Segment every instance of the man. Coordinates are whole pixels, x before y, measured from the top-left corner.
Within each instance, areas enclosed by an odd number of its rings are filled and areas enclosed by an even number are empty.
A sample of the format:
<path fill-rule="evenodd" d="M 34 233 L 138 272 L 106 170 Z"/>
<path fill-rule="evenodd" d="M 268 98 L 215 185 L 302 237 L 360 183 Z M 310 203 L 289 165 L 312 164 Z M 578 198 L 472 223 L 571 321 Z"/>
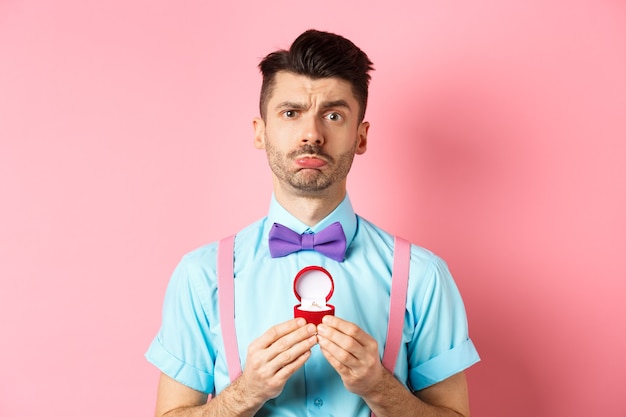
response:
<path fill-rule="evenodd" d="M 368 416 L 372 410 L 378 417 L 423 416 L 469 416 L 468 393 L 463 370 L 480 360 L 468 335 L 463 302 L 443 260 L 424 249 L 411 245 L 410 273 L 399 357 L 393 373 L 383 367 L 380 356 L 386 341 L 394 247 L 394 238 L 354 213 L 346 192 L 346 179 L 354 157 L 366 152 L 369 123 L 364 121 L 371 60 L 350 41 L 337 35 L 310 30 L 297 37 L 289 50 L 270 53 L 260 64 L 263 80 L 260 103 L 261 117 L 253 120 L 255 146 L 266 151 L 273 178 L 273 196 L 267 216 L 237 233 L 234 248 L 234 315 L 242 372 L 231 384 L 225 352 L 224 330 L 218 307 L 220 295 L 216 270 L 217 243 L 213 243 L 186 254 L 174 272 L 165 297 L 162 327 L 145 356 L 162 371 L 158 392 L 156 416 L 300 416 L 309 415 Z M 317 326 L 301 318 L 293 319 L 293 280 L 298 271 L 309 265 L 322 266 L 333 276 L 335 316 L 329 315 Z M 307 248 L 290 254 L 277 253 L 268 242 L 273 228 L 286 226 L 299 234 L 317 233 L 339 223 L 346 241 L 346 251 L 332 258 Z"/>

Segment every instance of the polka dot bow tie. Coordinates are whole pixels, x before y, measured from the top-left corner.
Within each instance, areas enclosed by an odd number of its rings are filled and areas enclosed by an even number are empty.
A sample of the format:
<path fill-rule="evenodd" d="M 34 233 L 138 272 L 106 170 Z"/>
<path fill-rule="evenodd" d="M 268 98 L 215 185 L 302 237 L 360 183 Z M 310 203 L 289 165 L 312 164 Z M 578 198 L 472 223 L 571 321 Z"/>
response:
<path fill-rule="evenodd" d="M 300 234 L 278 223 L 274 223 L 269 233 L 269 247 L 272 258 L 282 257 L 303 250 L 314 250 L 330 258 L 339 262 L 343 261 L 345 257 L 346 245 L 346 237 L 340 222 L 335 222 L 324 229 L 316 233 L 306 233 Z"/>

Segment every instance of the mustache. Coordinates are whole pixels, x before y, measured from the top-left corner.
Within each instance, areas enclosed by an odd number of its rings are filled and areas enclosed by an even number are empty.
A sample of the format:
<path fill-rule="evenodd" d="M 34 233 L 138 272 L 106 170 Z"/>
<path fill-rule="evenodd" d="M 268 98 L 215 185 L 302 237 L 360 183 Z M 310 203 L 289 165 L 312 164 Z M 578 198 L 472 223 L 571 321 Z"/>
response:
<path fill-rule="evenodd" d="M 312 155 L 318 157 L 327 161 L 328 162 L 333 162 L 333 158 L 329 155 L 322 151 L 321 146 L 313 144 L 305 144 L 298 149 L 293 151 L 288 154 L 288 157 L 292 158 L 296 158 L 305 155 Z"/>

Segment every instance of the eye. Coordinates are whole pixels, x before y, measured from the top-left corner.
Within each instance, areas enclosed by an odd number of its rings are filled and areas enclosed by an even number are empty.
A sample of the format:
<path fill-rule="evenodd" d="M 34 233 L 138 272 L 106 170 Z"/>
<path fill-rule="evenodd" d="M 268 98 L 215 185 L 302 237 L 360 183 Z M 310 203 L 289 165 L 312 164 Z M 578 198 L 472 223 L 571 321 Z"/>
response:
<path fill-rule="evenodd" d="M 325 118 L 329 120 L 334 122 L 338 122 L 343 120 L 343 118 L 341 114 L 336 112 L 332 112 L 325 115 Z"/>
<path fill-rule="evenodd" d="M 282 113 L 285 118 L 293 118 L 297 117 L 298 113 L 297 111 L 293 110 L 287 110 Z"/>

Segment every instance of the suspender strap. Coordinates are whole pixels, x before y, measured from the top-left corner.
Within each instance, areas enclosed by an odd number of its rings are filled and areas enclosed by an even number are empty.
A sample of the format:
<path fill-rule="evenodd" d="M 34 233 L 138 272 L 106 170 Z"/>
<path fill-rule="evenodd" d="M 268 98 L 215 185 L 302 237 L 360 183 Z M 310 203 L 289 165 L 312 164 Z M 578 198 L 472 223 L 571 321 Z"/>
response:
<path fill-rule="evenodd" d="M 239 357 L 235 325 L 234 302 L 234 274 L 233 270 L 234 236 L 230 236 L 219 241 L 218 248 L 217 270 L 218 280 L 218 300 L 221 325 L 229 376 L 230 380 L 234 381 L 242 372 Z M 401 345 L 409 274 L 410 256 L 410 242 L 396 236 L 394 246 L 394 255 L 387 339 L 383 355 L 382 363 L 389 372 L 393 373 Z"/>
<path fill-rule="evenodd" d="M 408 283 L 410 259 L 410 242 L 396 236 L 394 246 L 394 256 L 391 286 L 390 307 L 387 336 L 382 362 L 384 367 L 393 374 L 401 343 L 404 321 L 404 315 L 406 307 L 406 298 Z"/>
<path fill-rule="evenodd" d="M 228 369 L 229 378 L 232 382 L 242 373 L 239 356 L 235 325 L 234 298 L 234 235 L 219 241 L 218 248 L 217 270 L 218 280 L 218 299 L 220 319 L 223 339 L 225 347 L 225 353 Z"/>
<path fill-rule="evenodd" d="M 394 244 L 394 257 L 391 286 L 390 307 L 386 342 L 382 360 L 382 364 L 389 372 L 393 374 L 400 349 L 404 322 L 404 315 L 406 307 L 406 297 L 408 285 L 410 258 L 410 242 L 396 236 Z M 371 417 L 376 417 L 372 411 Z"/>

